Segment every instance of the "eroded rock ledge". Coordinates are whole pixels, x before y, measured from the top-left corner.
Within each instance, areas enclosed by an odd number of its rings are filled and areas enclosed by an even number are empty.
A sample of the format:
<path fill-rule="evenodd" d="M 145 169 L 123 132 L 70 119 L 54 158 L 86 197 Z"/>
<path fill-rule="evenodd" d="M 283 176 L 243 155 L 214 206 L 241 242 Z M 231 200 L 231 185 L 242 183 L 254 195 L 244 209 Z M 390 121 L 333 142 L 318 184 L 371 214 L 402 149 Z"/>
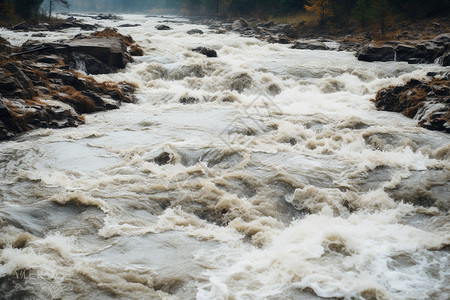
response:
<path fill-rule="evenodd" d="M 406 116 L 417 120 L 419 125 L 430 130 L 436 130 L 450 133 L 450 74 L 448 73 L 441 77 L 436 77 L 430 80 L 417 80 L 413 79 L 401 86 L 393 86 L 385 88 L 379 91 L 374 100 L 376 107 L 380 110 L 399 112 Z"/>
<path fill-rule="evenodd" d="M 100 83 L 78 71 L 82 70 L 89 74 L 109 73 L 125 67 L 128 62 L 132 60 L 130 53 L 131 48 L 140 49 L 131 38 L 123 36 L 110 28 L 86 37 L 78 37 L 73 40 L 50 44 L 27 43 L 20 47 L 13 47 L 5 40 L 0 38 L 0 140 L 9 139 L 20 133 L 37 128 L 59 128 L 79 125 L 84 123 L 83 114 L 119 108 L 122 102 L 134 102 L 134 86 L 128 83 L 104 82 Z"/>

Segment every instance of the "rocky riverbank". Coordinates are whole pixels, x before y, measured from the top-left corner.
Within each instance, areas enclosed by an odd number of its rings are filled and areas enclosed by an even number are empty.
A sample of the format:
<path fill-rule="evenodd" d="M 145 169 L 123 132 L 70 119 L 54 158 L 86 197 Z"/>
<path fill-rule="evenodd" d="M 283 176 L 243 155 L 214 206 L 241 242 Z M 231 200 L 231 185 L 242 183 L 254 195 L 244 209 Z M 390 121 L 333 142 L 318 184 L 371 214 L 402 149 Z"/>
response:
<path fill-rule="evenodd" d="M 132 61 L 132 55 L 142 55 L 142 51 L 131 37 L 120 35 L 116 30 L 108 28 L 102 31 L 96 32 L 88 36 L 78 36 L 72 39 L 51 43 L 28 42 L 19 47 L 12 46 L 7 40 L 0 38 L 0 140 L 9 139 L 20 133 L 37 128 L 60 128 L 77 125 L 85 123 L 83 114 L 119 108 L 122 102 L 134 102 L 134 86 L 128 83 L 98 82 L 85 74 L 99 74 L 115 72 L 120 69 L 125 67 L 128 62 Z"/>
<path fill-rule="evenodd" d="M 384 88 L 378 92 L 374 101 L 376 107 L 380 110 L 399 112 L 406 116 L 417 120 L 419 125 L 430 130 L 437 130 L 450 133 L 450 112 L 449 108 L 450 104 L 450 74 L 438 77 L 428 80 L 411 80 L 404 85 Z"/>

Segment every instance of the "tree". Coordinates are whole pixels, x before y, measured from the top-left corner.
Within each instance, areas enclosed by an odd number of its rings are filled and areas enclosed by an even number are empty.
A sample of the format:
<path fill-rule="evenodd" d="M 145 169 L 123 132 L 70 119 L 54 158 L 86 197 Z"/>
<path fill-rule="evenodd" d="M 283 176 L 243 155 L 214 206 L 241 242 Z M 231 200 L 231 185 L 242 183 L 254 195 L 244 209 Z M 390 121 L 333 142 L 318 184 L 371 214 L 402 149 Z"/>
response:
<path fill-rule="evenodd" d="M 14 8 L 15 14 L 20 15 L 23 19 L 28 20 L 38 16 L 39 9 L 40 7 L 43 1 L 44 0 L 14 0 Z"/>
<path fill-rule="evenodd" d="M 386 24 L 388 16 L 391 11 L 391 7 L 389 1 L 387 0 L 373 0 L 371 7 L 371 9 L 372 15 L 375 21 L 379 23 L 381 34 L 383 38 L 385 36 Z"/>
<path fill-rule="evenodd" d="M 319 15 L 320 15 L 320 22 L 321 24 L 325 24 L 325 9 L 328 3 L 328 0 L 308 0 L 309 5 L 305 5 L 304 8 L 305 6 L 306 11 L 315 13 Z"/>
<path fill-rule="evenodd" d="M 69 4 L 68 0 L 49 0 L 49 18 L 51 18 L 51 16 L 53 9 L 56 4 L 59 4 L 67 8 L 71 7 L 70 6 L 70 2 Z"/>
<path fill-rule="evenodd" d="M 357 2 L 353 12 L 354 15 L 356 20 L 359 21 L 363 29 L 364 30 L 367 23 L 369 17 L 370 7 L 370 0 L 357 0 Z"/>

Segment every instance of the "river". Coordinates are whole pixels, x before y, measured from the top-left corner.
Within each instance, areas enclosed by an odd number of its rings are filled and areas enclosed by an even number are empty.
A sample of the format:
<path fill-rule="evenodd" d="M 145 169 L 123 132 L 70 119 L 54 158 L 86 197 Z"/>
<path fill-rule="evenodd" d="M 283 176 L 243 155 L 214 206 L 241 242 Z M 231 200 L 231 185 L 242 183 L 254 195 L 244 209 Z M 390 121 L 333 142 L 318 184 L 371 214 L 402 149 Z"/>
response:
<path fill-rule="evenodd" d="M 106 26 L 135 23 L 143 26 L 118 28 L 122 34 L 130 34 L 146 53 L 116 74 L 94 76 L 98 80 L 128 81 L 138 86 L 136 104 L 123 104 L 119 110 L 86 115 L 86 124 L 76 128 L 35 130 L 10 141 L 0 143 L 0 298 L 15 299 L 450 299 L 450 226 L 449 207 L 450 135 L 419 128 L 416 121 L 395 113 L 377 111 L 370 100 L 380 88 L 393 84 L 402 84 L 412 78 L 424 78 L 428 72 L 450 70 L 436 65 L 410 65 L 400 62 L 370 63 L 358 61 L 351 52 L 288 49 L 290 45 L 272 44 L 232 33 L 218 34 L 182 18 L 135 15 L 124 15 L 121 21 L 84 19 Z M 1 29 L 0 34 L 16 46 L 33 37 L 30 32 L 19 33 Z M 61 32 L 50 32 L 40 41 L 54 41 L 81 33 L 77 28 Z M 209 58 L 189 50 L 199 46 L 217 49 L 218 58 Z M 174 30 L 157 31 L 154 26 L 163 21 Z M 196 28 L 206 33 L 189 35 L 185 31 Z"/>

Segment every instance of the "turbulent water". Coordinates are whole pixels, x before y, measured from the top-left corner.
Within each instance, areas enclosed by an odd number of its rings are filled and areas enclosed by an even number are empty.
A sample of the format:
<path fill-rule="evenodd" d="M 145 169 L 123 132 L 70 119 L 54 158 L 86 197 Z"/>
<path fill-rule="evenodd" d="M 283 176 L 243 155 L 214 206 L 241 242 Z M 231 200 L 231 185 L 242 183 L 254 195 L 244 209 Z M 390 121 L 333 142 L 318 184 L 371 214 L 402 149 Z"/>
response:
<path fill-rule="evenodd" d="M 124 104 L 119 110 L 86 115 L 86 124 L 77 128 L 36 130 L 11 141 L 0 143 L 0 298 L 19 299 L 310 299 L 334 298 L 357 299 L 450 299 L 450 219 L 448 211 L 450 206 L 450 135 L 419 128 L 416 121 L 395 113 L 376 111 L 370 100 L 380 88 L 425 76 L 427 72 L 446 70 L 436 65 L 411 65 L 396 62 L 378 63 L 359 62 L 351 52 L 295 50 L 286 45 L 272 44 L 231 33 L 217 34 L 183 19 L 126 15 L 122 21 L 94 21 L 107 27 L 136 22 L 143 26 L 118 29 L 123 34 L 131 34 L 146 53 L 117 74 L 94 76 L 98 80 L 127 81 L 138 85 L 137 104 Z M 15 33 L 2 29 L 0 34 L 16 46 L 31 38 L 31 33 Z M 75 36 L 79 30 L 51 33 L 38 40 L 51 41 Z M 217 50 L 218 58 L 209 58 L 189 50 L 200 45 Z M 167 20 L 174 30 L 156 31 L 155 25 Z M 205 34 L 187 35 L 186 30 L 200 28 Z"/>

